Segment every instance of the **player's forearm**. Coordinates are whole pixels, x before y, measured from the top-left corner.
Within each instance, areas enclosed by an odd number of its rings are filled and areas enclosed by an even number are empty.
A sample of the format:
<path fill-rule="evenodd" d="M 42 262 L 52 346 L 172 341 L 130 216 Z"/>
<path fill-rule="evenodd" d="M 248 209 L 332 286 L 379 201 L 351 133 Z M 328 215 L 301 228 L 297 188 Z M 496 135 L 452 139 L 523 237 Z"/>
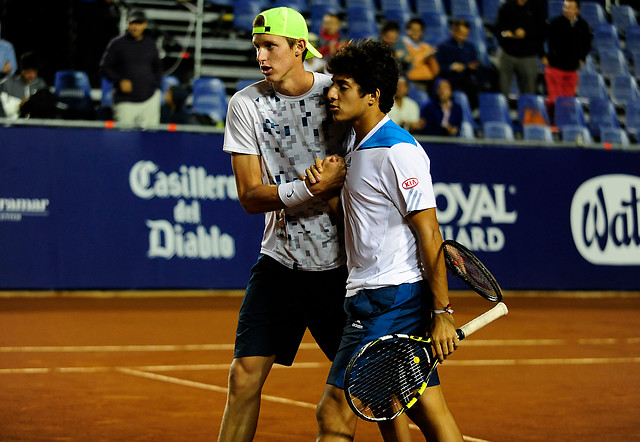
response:
<path fill-rule="evenodd" d="M 283 209 L 285 206 L 284 204 L 278 195 L 277 185 L 259 185 L 241 192 L 239 190 L 238 197 L 239 201 L 245 211 L 250 214 L 256 214 L 279 210 Z"/>

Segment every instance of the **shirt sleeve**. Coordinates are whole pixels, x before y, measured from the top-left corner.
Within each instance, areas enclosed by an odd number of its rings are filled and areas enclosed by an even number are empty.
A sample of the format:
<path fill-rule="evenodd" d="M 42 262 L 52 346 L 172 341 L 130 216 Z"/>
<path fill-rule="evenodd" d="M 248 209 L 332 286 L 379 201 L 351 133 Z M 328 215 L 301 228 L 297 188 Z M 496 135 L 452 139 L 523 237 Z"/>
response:
<path fill-rule="evenodd" d="M 259 147 L 257 137 L 255 133 L 253 121 L 255 118 L 251 110 L 252 103 L 245 97 L 237 92 L 230 100 L 226 120 L 223 147 L 224 152 L 247 154 L 260 155 Z"/>
<path fill-rule="evenodd" d="M 416 145 L 408 143 L 401 143 L 393 146 L 385 157 L 381 168 L 384 190 L 403 216 L 407 216 L 411 212 L 429 209 L 436 207 L 436 203 L 430 171 L 430 160 L 420 145 Z"/>

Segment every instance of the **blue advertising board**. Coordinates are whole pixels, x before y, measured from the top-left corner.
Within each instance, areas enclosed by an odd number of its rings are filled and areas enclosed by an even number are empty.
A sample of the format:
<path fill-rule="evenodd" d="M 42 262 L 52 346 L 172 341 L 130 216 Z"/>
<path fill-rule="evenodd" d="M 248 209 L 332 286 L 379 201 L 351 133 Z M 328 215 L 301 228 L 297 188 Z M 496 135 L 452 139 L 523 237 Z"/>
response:
<path fill-rule="evenodd" d="M 248 215 L 239 204 L 228 154 L 222 152 L 222 134 L 15 126 L 0 129 L 0 289 L 116 289 L 243 288 L 257 255 L 264 225 L 263 215 Z M 476 251 L 506 289 L 593 290 L 640 290 L 640 152 L 587 149 L 471 145 L 422 141 L 432 161 L 432 173 L 443 237 L 456 239 Z M 452 281 L 452 288 L 463 288 L 458 281 Z"/>

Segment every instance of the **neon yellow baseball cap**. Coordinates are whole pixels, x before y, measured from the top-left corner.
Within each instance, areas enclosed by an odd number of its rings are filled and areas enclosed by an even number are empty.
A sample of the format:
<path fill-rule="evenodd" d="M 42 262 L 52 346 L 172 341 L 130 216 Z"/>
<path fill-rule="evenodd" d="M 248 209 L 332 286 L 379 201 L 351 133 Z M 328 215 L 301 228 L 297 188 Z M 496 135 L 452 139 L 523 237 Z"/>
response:
<path fill-rule="evenodd" d="M 268 34 L 297 39 L 304 39 L 308 50 L 305 58 L 317 57 L 322 58 L 318 50 L 309 43 L 307 24 L 303 16 L 296 10 L 286 7 L 278 7 L 263 11 L 258 15 L 264 18 L 264 26 L 256 27 L 253 28 L 252 34 Z"/>

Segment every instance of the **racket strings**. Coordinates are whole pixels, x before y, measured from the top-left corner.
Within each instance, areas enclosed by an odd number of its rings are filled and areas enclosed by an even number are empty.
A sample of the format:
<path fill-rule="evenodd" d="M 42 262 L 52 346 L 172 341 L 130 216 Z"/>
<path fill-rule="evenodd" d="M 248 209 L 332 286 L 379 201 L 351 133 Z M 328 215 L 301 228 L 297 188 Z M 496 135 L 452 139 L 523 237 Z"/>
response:
<path fill-rule="evenodd" d="M 470 283 L 476 288 L 496 298 L 500 295 L 496 289 L 492 280 L 487 276 L 487 272 L 474 260 L 463 254 L 456 248 L 448 245 L 446 245 L 446 250 L 451 266 L 449 266 L 461 276 L 464 279 Z"/>
<path fill-rule="evenodd" d="M 430 365 L 430 359 L 422 345 L 414 341 L 406 340 L 398 340 L 389 342 L 381 342 L 370 347 L 367 352 L 362 354 L 351 369 L 351 377 L 347 388 L 353 403 L 364 415 L 374 419 L 390 418 L 400 413 L 411 400 L 418 395 L 427 375 Z"/>

